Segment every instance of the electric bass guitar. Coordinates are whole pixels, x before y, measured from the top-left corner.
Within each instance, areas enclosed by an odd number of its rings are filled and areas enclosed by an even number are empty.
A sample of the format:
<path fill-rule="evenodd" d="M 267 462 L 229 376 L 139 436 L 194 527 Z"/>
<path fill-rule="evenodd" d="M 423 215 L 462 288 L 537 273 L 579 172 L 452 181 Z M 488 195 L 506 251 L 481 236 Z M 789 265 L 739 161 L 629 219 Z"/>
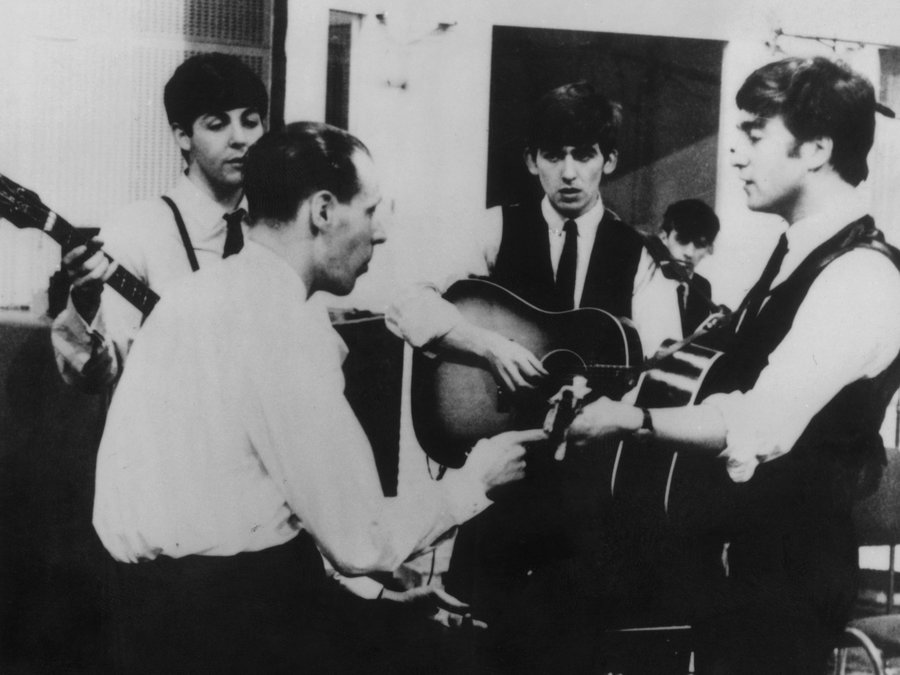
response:
<path fill-rule="evenodd" d="M 89 242 L 91 239 L 43 204 L 38 195 L 0 174 L 0 217 L 4 218 L 17 227 L 22 229 L 33 228 L 43 231 L 60 244 L 64 251 Z M 105 282 L 120 294 L 146 317 L 158 302 L 159 296 L 135 276 L 104 253 L 112 264 L 113 272 Z"/>

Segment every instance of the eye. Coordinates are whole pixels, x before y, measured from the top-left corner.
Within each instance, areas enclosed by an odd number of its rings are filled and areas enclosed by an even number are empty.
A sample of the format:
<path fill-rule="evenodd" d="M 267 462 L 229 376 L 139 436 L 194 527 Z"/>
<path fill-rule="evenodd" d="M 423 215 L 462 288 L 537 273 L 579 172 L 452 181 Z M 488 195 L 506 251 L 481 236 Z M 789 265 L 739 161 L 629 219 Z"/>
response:
<path fill-rule="evenodd" d="M 581 162 L 585 162 L 590 160 L 597 156 L 597 151 L 593 148 L 587 148 L 585 149 L 579 149 L 573 152 L 573 158 L 577 161 Z"/>
<path fill-rule="evenodd" d="M 563 157 L 563 153 L 559 151 L 541 151 L 541 156 L 547 161 L 552 162 L 556 162 L 560 161 Z"/>
<path fill-rule="evenodd" d="M 246 112 L 242 117 L 242 124 L 246 127 L 251 129 L 260 126 L 262 122 L 259 113 L 255 112 Z"/>
<path fill-rule="evenodd" d="M 214 131 L 219 131 L 226 127 L 228 123 L 224 117 L 216 115 L 214 116 L 208 116 L 203 118 L 203 126 L 209 130 Z"/>

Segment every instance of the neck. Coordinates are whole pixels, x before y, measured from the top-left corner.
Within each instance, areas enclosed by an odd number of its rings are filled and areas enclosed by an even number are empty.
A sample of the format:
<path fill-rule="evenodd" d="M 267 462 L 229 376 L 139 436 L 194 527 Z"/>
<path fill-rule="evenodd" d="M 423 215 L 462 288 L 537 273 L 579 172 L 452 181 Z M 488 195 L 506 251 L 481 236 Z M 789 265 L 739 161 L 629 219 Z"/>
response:
<path fill-rule="evenodd" d="M 299 235 L 296 228 L 287 223 L 281 224 L 275 227 L 263 221 L 255 223 L 248 233 L 249 239 L 266 248 L 285 260 L 300 277 L 307 291 L 307 298 L 315 291 L 314 284 L 315 278 L 311 242 Z"/>
<path fill-rule="evenodd" d="M 806 184 L 802 192 L 798 196 L 791 208 L 780 214 L 790 225 L 800 220 L 824 213 L 828 213 L 845 209 L 847 204 L 857 199 L 857 192 L 856 188 L 843 180 L 837 174 L 832 172 L 817 177 Z"/>
<path fill-rule="evenodd" d="M 201 171 L 196 163 L 190 165 L 186 173 L 189 180 L 201 191 L 222 207 L 223 211 L 228 212 L 233 211 L 240 202 L 243 195 L 241 186 L 222 185 L 213 182 Z"/>

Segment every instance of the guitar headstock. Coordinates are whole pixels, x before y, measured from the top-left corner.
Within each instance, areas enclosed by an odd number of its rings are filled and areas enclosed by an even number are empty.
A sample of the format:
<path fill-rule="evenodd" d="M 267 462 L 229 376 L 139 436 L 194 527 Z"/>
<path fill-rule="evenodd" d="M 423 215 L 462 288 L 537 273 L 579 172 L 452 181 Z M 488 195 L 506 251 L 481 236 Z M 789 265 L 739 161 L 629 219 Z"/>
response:
<path fill-rule="evenodd" d="M 21 186 L 0 173 L 0 216 L 8 220 L 18 228 L 31 228 L 44 229 L 46 223 L 52 212 L 44 205 L 36 193 Z"/>

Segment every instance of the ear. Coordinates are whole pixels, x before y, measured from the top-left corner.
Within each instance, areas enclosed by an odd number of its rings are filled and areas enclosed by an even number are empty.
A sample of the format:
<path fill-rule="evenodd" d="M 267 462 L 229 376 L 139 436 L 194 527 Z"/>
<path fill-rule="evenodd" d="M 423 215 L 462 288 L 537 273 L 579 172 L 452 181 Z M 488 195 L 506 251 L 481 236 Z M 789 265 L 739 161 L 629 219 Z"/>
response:
<path fill-rule="evenodd" d="M 614 150 L 607 156 L 603 168 L 603 174 L 608 175 L 612 173 L 615 169 L 617 165 L 618 157 L 618 152 Z"/>
<path fill-rule="evenodd" d="M 800 149 L 800 155 L 804 160 L 809 171 L 818 171 L 823 167 L 830 164 L 833 150 L 833 139 L 829 137 L 821 137 L 812 139 L 801 144 Z"/>
<path fill-rule="evenodd" d="M 186 132 L 180 124 L 172 124 L 171 127 L 172 133 L 176 143 L 182 152 L 190 152 L 192 145 L 191 135 Z"/>
<path fill-rule="evenodd" d="M 523 158 L 525 162 L 527 168 L 530 174 L 537 176 L 539 172 L 535 160 L 535 156 L 537 151 L 534 151 L 530 148 L 526 148 L 523 154 Z"/>
<path fill-rule="evenodd" d="M 337 201 L 333 194 L 327 190 L 321 190 L 312 194 L 309 198 L 311 225 L 315 233 L 327 233 L 336 226 L 336 220 L 334 216 L 334 211 Z"/>

